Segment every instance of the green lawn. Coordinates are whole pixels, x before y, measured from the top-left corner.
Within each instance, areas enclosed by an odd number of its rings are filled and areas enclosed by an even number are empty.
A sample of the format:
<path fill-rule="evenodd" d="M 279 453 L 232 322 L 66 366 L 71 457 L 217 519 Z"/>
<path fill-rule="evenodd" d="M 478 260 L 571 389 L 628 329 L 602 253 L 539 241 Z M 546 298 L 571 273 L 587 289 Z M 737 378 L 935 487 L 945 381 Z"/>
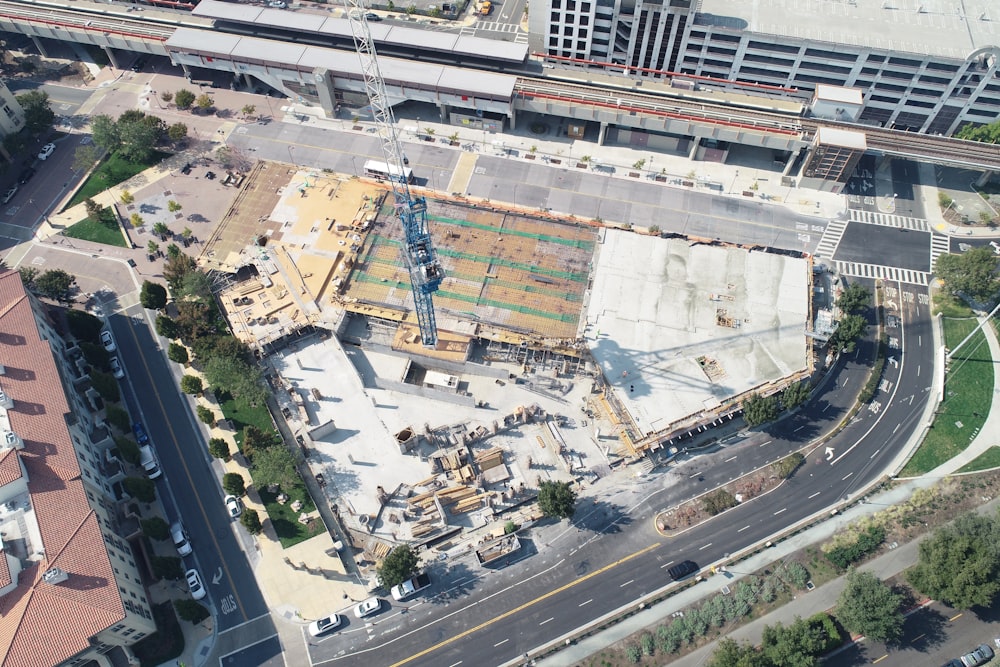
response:
<path fill-rule="evenodd" d="M 963 451 L 979 431 L 989 413 L 994 384 L 993 363 L 985 337 L 980 331 L 949 361 L 945 384 L 945 397 L 938 409 L 936 418 L 924 441 L 901 473 L 902 477 L 916 476 L 928 472 Z M 950 319 L 946 317 L 943 321 L 944 334 L 947 347 L 951 349 L 958 345 L 976 326 L 976 319 Z"/>
<path fill-rule="evenodd" d="M 993 445 L 978 457 L 958 471 L 964 473 L 1000 468 L 1000 447 Z"/>
<path fill-rule="evenodd" d="M 949 294 L 944 292 L 940 292 L 934 296 L 933 303 L 934 307 L 932 312 L 936 315 L 940 313 L 945 318 L 958 318 L 973 317 L 974 313 L 969 307 L 959 300 Z"/>
<path fill-rule="evenodd" d="M 300 480 L 290 489 L 281 489 L 289 496 L 289 500 L 286 504 L 277 503 L 275 494 L 271 494 L 265 489 L 257 489 L 264 504 L 269 518 L 283 548 L 287 548 L 325 531 L 325 527 L 321 519 L 317 518 L 311 522 L 312 529 L 299 523 L 298 518 L 300 513 L 314 512 L 316 508 L 305 487 Z M 297 499 L 302 501 L 303 506 L 298 512 L 291 510 L 291 503 Z"/>
<path fill-rule="evenodd" d="M 100 222 L 94 222 L 90 218 L 86 218 L 63 231 L 64 236 L 115 246 L 126 247 L 126 243 L 115 215 L 110 209 L 106 208 L 102 211 Z"/>
<path fill-rule="evenodd" d="M 171 154 L 156 151 L 146 163 L 135 163 L 126 161 L 117 154 L 110 155 L 98 166 L 70 201 L 66 208 L 74 206 L 96 195 L 129 179 L 150 167 L 154 166 Z"/>
<path fill-rule="evenodd" d="M 270 414 L 266 405 L 252 406 L 241 398 L 234 398 L 229 392 L 222 392 L 216 395 L 225 418 L 232 420 L 236 432 L 235 437 L 237 444 L 242 452 L 242 433 L 245 426 L 250 425 L 256 426 L 265 432 L 273 432 L 274 430 Z"/>

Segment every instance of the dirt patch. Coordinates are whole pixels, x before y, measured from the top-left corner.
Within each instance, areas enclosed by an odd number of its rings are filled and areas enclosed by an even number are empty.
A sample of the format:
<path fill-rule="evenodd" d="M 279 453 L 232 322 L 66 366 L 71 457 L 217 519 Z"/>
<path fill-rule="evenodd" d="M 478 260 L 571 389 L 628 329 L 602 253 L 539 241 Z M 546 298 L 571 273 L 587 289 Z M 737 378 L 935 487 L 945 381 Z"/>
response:
<path fill-rule="evenodd" d="M 661 513 L 656 520 L 657 529 L 665 535 L 674 535 L 678 532 L 690 528 L 710 519 L 720 512 L 712 512 L 706 499 L 720 491 L 715 491 L 684 502 Z M 724 485 L 720 490 L 732 496 L 739 503 L 745 502 L 770 491 L 780 485 L 783 479 L 769 467 Z"/>

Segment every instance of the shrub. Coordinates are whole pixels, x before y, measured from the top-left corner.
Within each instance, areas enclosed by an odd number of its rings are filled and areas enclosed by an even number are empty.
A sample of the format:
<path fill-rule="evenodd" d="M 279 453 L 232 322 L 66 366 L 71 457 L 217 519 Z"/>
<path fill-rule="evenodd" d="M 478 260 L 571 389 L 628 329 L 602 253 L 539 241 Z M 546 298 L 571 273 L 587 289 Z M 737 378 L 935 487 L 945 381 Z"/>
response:
<path fill-rule="evenodd" d="M 140 453 L 138 445 L 130 438 L 123 436 L 115 436 L 114 439 L 120 458 L 126 462 L 134 465 L 139 463 L 140 457 Z"/>
<path fill-rule="evenodd" d="M 735 496 L 724 489 L 720 489 L 705 496 L 702 500 L 704 510 L 713 516 L 738 505 Z"/>
<path fill-rule="evenodd" d="M 182 345 L 171 341 L 168 348 L 168 358 L 174 362 L 182 365 L 188 363 L 189 359 L 189 355 L 187 349 Z"/>
<path fill-rule="evenodd" d="M 145 478 L 131 477 L 127 477 L 122 483 L 125 490 L 128 494 L 140 502 L 151 503 L 155 500 L 155 485 L 153 481 Z"/>
<path fill-rule="evenodd" d="M 91 384 L 105 402 L 112 403 L 117 403 L 120 399 L 120 389 L 117 381 L 110 373 L 106 373 L 92 369 L 90 376 Z"/>
<path fill-rule="evenodd" d="M 186 599 L 173 600 L 177 613 L 180 618 L 193 624 L 198 624 L 210 617 L 210 612 L 202 605 L 192 599 Z"/>
<path fill-rule="evenodd" d="M 240 473 L 226 473 L 223 478 L 223 488 L 226 493 L 231 495 L 238 496 L 244 495 L 246 491 L 245 486 L 245 481 L 243 477 Z"/>
<path fill-rule="evenodd" d="M 183 393 L 191 395 L 196 395 L 201 394 L 204 388 L 203 383 L 200 377 L 192 375 L 185 375 L 181 378 L 180 387 Z"/>
<path fill-rule="evenodd" d="M 787 480 L 795 471 L 805 460 L 804 456 L 799 452 L 794 452 L 771 465 L 772 469 L 777 476 Z"/>
<path fill-rule="evenodd" d="M 655 640 L 652 634 L 646 631 L 641 637 L 641 645 L 644 656 L 653 656 L 655 652 Z"/>
<path fill-rule="evenodd" d="M 223 438 L 211 438 L 208 443 L 209 452 L 213 457 L 225 460 L 228 460 L 230 456 L 230 450 L 229 445 Z"/>
<path fill-rule="evenodd" d="M 215 416 L 212 410 L 199 404 L 196 408 L 197 417 L 200 421 L 211 427 L 215 426 Z"/>
<path fill-rule="evenodd" d="M 634 644 L 629 644 L 626 648 L 626 655 L 629 661 L 634 664 L 638 664 L 641 660 L 642 654 L 640 647 Z"/>
<path fill-rule="evenodd" d="M 140 521 L 142 532 L 151 539 L 159 541 L 166 540 L 169 536 L 169 525 L 165 520 L 159 517 L 152 517 Z"/>
<path fill-rule="evenodd" d="M 248 532 L 250 535 L 256 535 L 260 533 L 262 529 L 262 525 L 256 510 L 245 508 L 240 518 L 240 522 Z"/>
<path fill-rule="evenodd" d="M 178 338 L 179 328 L 175 321 L 165 315 L 161 314 L 157 316 L 156 323 L 156 327 L 157 333 L 165 338 L 172 339 Z"/>
<path fill-rule="evenodd" d="M 845 570 L 851 565 L 862 560 L 867 556 L 877 550 L 884 540 L 886 533 L 882 526 L 871 525 L 857 537 L 856 541 L 852 544 L 837 546 L 826 553 L 826 557 L 838 568 Z"/>
<path fill-rule="evenodd" d="M 131 419 L 127 412 L 122 408 L 116 405 L 106 405 L 105 412 L 106 421 L 123 433 L 130 430 Z"/>
<path fill-rule="evenodd" d="M 163 557 L 159 556 L 152 556 L 151 559 L 152 568 L 154 576 L 158 579 L 179 580 L 184 576 L 182 560 L 178 557 L 174 556 Z"/>

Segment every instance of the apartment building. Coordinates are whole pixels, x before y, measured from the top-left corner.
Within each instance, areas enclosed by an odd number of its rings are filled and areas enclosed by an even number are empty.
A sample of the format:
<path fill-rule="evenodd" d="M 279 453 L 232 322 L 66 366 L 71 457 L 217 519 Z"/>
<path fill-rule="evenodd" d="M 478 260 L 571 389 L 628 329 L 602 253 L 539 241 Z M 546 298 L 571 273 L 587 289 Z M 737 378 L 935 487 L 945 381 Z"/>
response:
<path fill-rule="evenodd" d="M 632 76 L 666 77 L 676 73 L 801 89 L 807 97 L 819 83 L 862 89 L 865 103 L 858 122 L 921 132 L 951 134 L 964 123 L 989 123 L 1000 117 L 1000 8 L 991 0 L 967 0 L 962 4 L 943 0 L 771 0 L 736 2 L 729 0 L 545 0 L 529 3 L 530 46 L 534 52 L 626 66 Z"/>
<path fill-rule="evenodd" d="M 16 99 L 14 94 L 10 91 L 5 82 L 0 81 L 0 139 L 9 135 L 19 132 L 24 126 L 24 111 L 20 104 Z"/>
<path fill-rule="evenodd" d="M 77 348 L 68 348 L 46 316 L 39 302 L 24 290 L 17 271 L 0 272 L 0 554 L 0 664 L 4 667 L 46 667 L 51 665 L 120 664 L 130 656 L 126 647 L 156 630 L 151 608 L 131 549 L 124 535 L 115 484 L 123 475 L 119 464 L 105 454 L 112 443 L 105 430 L 92 419 L 97 410 L 88 394 L 77 389 L 86 386 Z"/>

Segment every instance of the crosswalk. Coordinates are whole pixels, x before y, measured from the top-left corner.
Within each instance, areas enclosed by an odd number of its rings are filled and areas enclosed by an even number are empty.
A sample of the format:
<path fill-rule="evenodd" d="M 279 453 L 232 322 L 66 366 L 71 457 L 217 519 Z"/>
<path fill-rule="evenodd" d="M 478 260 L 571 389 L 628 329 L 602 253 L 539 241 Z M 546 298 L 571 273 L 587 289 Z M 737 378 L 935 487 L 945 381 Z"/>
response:
<path fill-rule="evenodd" d="M 931 232 L 930 224 L 924 219 L 882 213 L 858 209 L 849 209 L 849 220 L 855 222 L 899 228 L 916 231 Z"/>
<path fill-rule="evenodd" d="M 931 261 L 930 266 L 933 271 L 936 261 L 941 255 L 946 254 L 950 252 L 950 237 L 938 234 L 932 234 L 931 239 Z"/>
<path fill-rule="evenodd" d="M 926 272 L 876 265 L 844 261 L 835 261 L 834 264 L 837 271 L 842 275 L 853 277 L 870 278 L 923 286 L 928 286 L 931 274 Z"/>
<path fill-rule="evenodd" d="M 815 253 L 816 255 L 832 259 L 850 221 L 842 220 L 831 220 L 827 224 L 822 237 L 817 246 Z"/>
<path fill-rule="evenodd" d="M 474 36 L 480 32 L 489 32 L 510 34 L 514 34 L 514 43 L 527 43 L 528 39 L 528 34 L 522 30 L 518 24 L 493 21 L 494 22 L 478 22 L 471 26 L 462 27 L 459 33 L 461 35 Z"/>

